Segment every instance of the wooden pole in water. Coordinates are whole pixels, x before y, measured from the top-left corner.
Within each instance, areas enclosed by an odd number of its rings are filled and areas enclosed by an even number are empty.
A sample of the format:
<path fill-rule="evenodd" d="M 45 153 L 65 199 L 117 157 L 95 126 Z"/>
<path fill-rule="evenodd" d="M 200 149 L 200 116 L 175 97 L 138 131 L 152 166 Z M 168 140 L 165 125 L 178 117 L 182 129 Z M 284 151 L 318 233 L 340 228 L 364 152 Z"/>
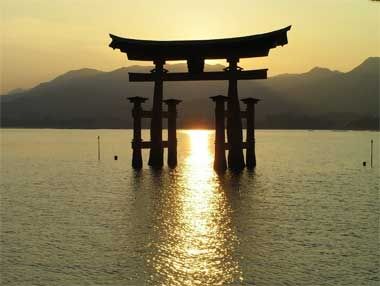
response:
<path fill-rule="evenodd" d="M 176 120 L 177 114 L 176 105 L 180 103 L 182 101 L 180 100 L 172 99 L 168 99 L 163 101 L 168 105 L 168 156 L 167 161 L 168 165 L 170 168 L 174 168 L 177 164 L 177 146 L 176 129 L 177 131 L 176 124 Z"/>
<path fill-rule="evenodd" d="M 228 58 L 229 67 L 225 69 L 231 76 L 229 80 L 228 87 L 227 115 L 227 136 L 229 149 L 228 154 L 228 168 L 234 171 L 240 171 L 244 169 L 245 165 L 243 151 L 242 123 L 238 95 L 237 77 L 235 76 L 239 73 L 240 69 L 237 65 L 239 58 Z"/>
<path fill-rule="evenodd" d="M 373 166 L 373 141 L 371 138 L 371 169 Z"/>
<path fill-rule="evenodd" d="M 98 162 L 100 159 L 100 136 L 97 137 L 98 143 Z"/>
<path fill-rule="evenodd" d="M 142 158 L 141 145 L 142 141 L 141 134 L 141 127 L 142 109 L 141 104 L 147 100 L 147 98 L 139 97 L 128 97 L 128 99 L 133 105 L 132 113 L 133 119 L 133 135 L 132 146 L 133 150 L 132 159 L 132 167 L 136 169 L 141 169 L 142 167 Z"/>
<path fill-rule="evenodd" d="M 210 97 L 215 103 L 215 144 L 214 167 L 215 172 L 223 172 L 226 170 L 227 166 L 225 154 L 225 103 L 228 98 L 221 95 Z"/>
<path fill-rule="evenodd" d="M 246 131 L 246 165 L 248 169 L 252 169 L 256 167 L 255 143 L 255 106 L 259 101 L 259 99 L 253 98 L 246 98 L 241 100 L 246 104 L 246 118 L 247 122 Z"/>
<path fill-rule="evenodd" d="M 160 169 L 163 165 L 163 154 L 162 129 L 162 111 L 163 89 L 163 85 L 162 74 L 166 72 L 164 68 L 165 61 L 159 59 L 154 61 L 155 67 L 152 71 L 152 73 L 155 77 L 154 90 L 153 102 L 151 124 L 150 130 L 151 142 L 149 158 L 148 165 L 154 168 Z"/>

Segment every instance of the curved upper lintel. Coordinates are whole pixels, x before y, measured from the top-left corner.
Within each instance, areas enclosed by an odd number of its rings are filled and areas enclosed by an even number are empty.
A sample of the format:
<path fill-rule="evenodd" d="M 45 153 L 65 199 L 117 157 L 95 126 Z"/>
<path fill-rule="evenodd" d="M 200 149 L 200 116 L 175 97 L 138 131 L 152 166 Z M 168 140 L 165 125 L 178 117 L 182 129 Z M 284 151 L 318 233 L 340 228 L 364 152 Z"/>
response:
<path fill-rule="evenodd" d="M 132 39 L 119 37 L 110 33 L 112 41 L 109 46 L 114 49 L 118 49 L 122 52 L 127 54 L 129 60 L 135 60 L 147 61 L 168 60 L 182 60 L 199 59 L 197 60 L 212 59 L 245 58 L 267 56 L 270 49 L 288 44 L 287 33 L 291 28 L 291 25 L 282 29 L 267 33 L 241 37 L 209 40 L 186 40 L 166 41 L 144 40 Z"/>

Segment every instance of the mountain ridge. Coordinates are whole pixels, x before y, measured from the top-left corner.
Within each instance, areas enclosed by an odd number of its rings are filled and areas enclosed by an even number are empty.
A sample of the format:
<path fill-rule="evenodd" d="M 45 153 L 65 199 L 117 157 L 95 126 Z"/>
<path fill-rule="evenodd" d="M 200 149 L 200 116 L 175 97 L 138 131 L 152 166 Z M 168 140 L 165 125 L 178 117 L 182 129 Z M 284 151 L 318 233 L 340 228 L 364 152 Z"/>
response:
<path fill-rule="evenodd" d="M 367 119 L 368 123 L 379 115 L 379 77 L 380 57 L 371 57 L 350 71 L 345 73 L 324 68 L 316 67 L 303 74 L 286 74 L 270 77 L 266 80 L 250 81 L 239 81 L 239 98 L 254 96 L 264 100 L 257 107 L 257 126 L 264 128 L 297 128 L 345 128 L 345 126 L 356 126 L 352 122 L 359 119 L 361 126 Z M 149 72 L 153 66 L 142 66 L 134 65 L 107 72 L 86 68 L 67 72 L 48 82 L 42 83 L 33 88 L 20 93 L 2 96 L 2 127 L 29 127 L 96 128 L 124 128 L 131 127 L 130 105 L 124 98 L 131 96 L 144 96 L 150 99 L 144 108 L 149 109 L 153 92 L 152 83 L 129 83 L 128 72 Z M 184 101 L 179 105 L 179 127 L 213 127 L 213 105 L 209 97 L 216 94 L 227 94 L 227 82 L 165 82 L 164 98 L 178 98 Z M 172 72 L 185 71 L 186 63 L 176 63 L 167 67 Z M 206 70 L 221 70 L 225 67 L 219 64 L 213 65 L 206 64 Z M 310 119 L 308 124 L 302 124 L 306 115 Z"/>
<path fill-rule="evenodd" d="M 109 71 L 105 71 L 92 68 L 85 67 L 80 69 L 76 69 L 70 70 L 62 74 L 57 76 L 51 80 L 46 82 L 42 82 L 33 87 L 29 88 L 17 88 L 13 89 L 6 93 L 1 95 L 0 96 L 6 96 L 29 91 L 37 87 L 46 83 L 61 80 L 73 79 L 78 78 L 84 77 L 82 72 L 86 72 L 87 76 L 89 72 L 93 72 L 94 77 L 96 75 L 108 73 L 115 73 L 123 71 L 144 72 L 148 72 L 154 67 L 147 65 L 132 65 L 130 66 L 125 66 Z M 376 64 L 380 66 L 380 57 L 369 57 L 360 64 L 348 72 L 344 72 L 336 70 L 332 70 L 326 67 L 315 66 L 308 71 L 301 73 L 285 73 L 272 76 L 269 76 L 268 79 L 278 78 L 290 76 L 294 76 L 309 75 L 318 74 L 322 72 L 327 72 L 331 74 L 344 74 L 349 73 L 355 71 L 360 68 L 364 65 L 371 64 L 371 65 Z M 187 63 L 178 63 L 172 64 L 165 65 L 170 67 L 170 71 L 173 72 L 186 71 Z M 205 71 L 220 71 L 227 66 L 220 64 L 205 64 Z M 75 77 L 72 75 L 76 75 Z"/>

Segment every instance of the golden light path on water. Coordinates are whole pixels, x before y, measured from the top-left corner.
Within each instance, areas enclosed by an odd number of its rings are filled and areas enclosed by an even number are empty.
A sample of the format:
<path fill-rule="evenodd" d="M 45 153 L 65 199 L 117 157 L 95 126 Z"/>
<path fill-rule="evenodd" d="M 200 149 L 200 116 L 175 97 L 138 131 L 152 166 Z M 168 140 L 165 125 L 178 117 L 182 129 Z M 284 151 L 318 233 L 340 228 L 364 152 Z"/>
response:
<path fill-rule="evenodd" d="M 231 210 L 226 196 L 212 167 L 213 161 L 213 143 L 210 139 L 213 131 L 201 130 L 184 131 L 189 140 L 189 151 L 183 167 L 173 173 L 173 178 L 168 191 L 161 198 L 161 211 L 158 212 L 156 233 L 159 237 L 151 262 L 154 269 L 151 279 L 152 284 L 159 282 L 160 285 L 227 285 L 231 282 L 241 280 L 241 272 L 234 251 L 238 242 L 231 221 Z"/>

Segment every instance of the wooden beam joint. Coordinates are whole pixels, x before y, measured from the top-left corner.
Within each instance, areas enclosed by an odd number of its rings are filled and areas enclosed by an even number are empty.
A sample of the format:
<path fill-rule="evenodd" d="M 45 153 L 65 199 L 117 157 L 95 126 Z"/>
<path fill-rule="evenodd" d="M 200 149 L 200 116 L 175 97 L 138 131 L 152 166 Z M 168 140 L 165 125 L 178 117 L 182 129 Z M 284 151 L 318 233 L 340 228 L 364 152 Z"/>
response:
<path fill-rule="evenodd" d="M 242 147 L 243 149 L 247 149 L 247 144 L 248 146 L 249 142 L 242 142 Z M 225 150 L 229 150 L 229 146 L 228 142 L 225 142 L 224 147 L 225 145 Z"/>
<path fill-rule="evenodd" d="M 136 141 L 132 141 L 131 143 L 132 149 L 138 148 L 143 149 L 150 149 L 151 147 L 151 141 L 139 141 L 141 142 Z M 162 141 L 162 147 L 164 148 L 168 148 L 168 141 Z"/>

